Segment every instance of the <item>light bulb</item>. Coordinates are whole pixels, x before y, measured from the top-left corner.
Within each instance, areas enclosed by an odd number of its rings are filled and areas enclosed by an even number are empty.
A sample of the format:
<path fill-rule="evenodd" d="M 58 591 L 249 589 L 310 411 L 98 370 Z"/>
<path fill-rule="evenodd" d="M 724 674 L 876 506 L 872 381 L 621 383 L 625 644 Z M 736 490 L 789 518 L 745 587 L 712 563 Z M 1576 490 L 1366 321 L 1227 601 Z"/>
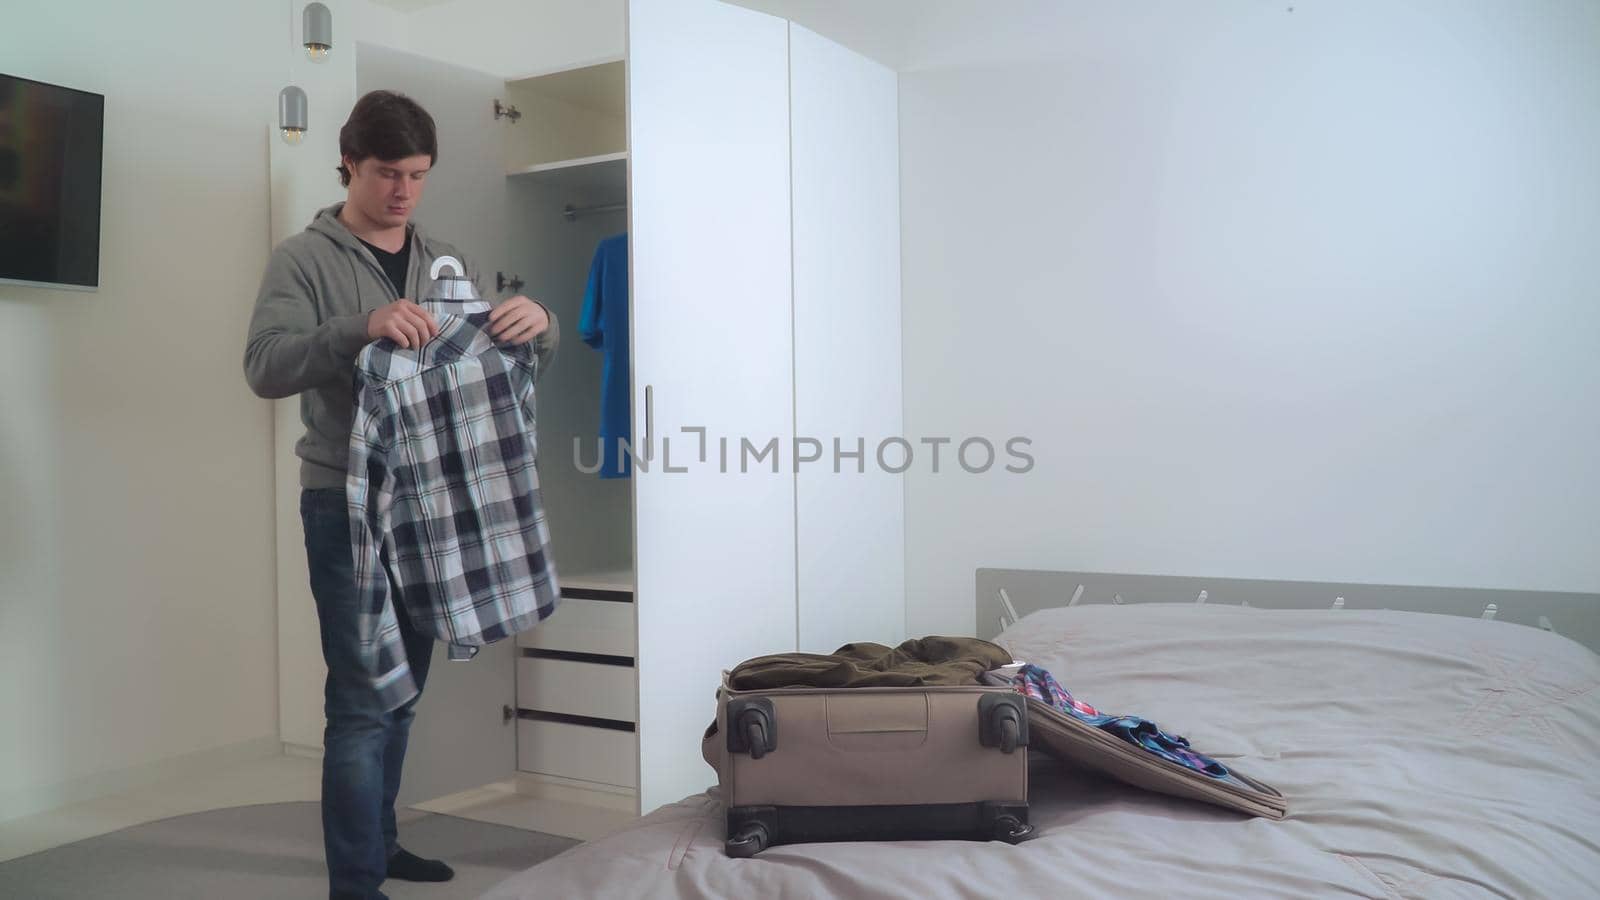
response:
<path fill-rule="evenodd" d="M 289 145 L 298 145 L 302 140 L 309 123 L 307 96 L 299 86 L 288 85 L 279 93 L 279 110 L 278 123 L 283 140 Z"/>
<path fill-rule="evenodd" d="M 305 6 L 302 19 L 302 39 L 308 58 L 314 63 L 323 63 L 329 54 L 333 41 L 332 15 L 327 6 L 320 2 L 311 2 Z"/>

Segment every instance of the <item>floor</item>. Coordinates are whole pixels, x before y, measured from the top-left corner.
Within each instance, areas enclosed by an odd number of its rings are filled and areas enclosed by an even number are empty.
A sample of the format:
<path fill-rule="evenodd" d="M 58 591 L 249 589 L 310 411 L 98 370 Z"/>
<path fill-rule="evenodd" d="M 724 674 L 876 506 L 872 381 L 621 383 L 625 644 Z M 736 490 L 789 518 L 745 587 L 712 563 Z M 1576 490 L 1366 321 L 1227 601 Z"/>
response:
<path fill-rule="evenodd" d="M 0 863 L 0 895 L 35 900 L 185 900 L 318 900 L 328 895 L 318 803 L 296 802 L 234 807 L 165 819 Z M 393 900 L 464 900 L 476 898 L 499 883 L 579 843 L 570 839 L 443 815 L 423 814 L 402 827 L 403 844 L 421 855 L 448 860 L 456 874 L 449 882 L 422 884 L 391 880 L 383 884 L 383 892 Z"/>
<path fill-rule="evenodd" d="M 202 778 L 172 781 L 0 823 L 0 862 L 155 821 L 210 810 L 267 803 L 319 800 L 321 760 L 288 756 L 278 756 L 230 767 Z M 407 817 L 421 815 L 407 810 Z"/>
<path fill-rule="evenodd" d="M 637 820 L 632 811 L 624 812 L 548 797 L 534 797 L 520 792 L 514 782 L 503 782 L 426 803 L 417 804 L 416 811 L 449 815 L 486 823 L 518 828 L 587 841 L 596 839 Z"/>
<path fill-rule="evenodd" d="M 0 823 L 0 863 L 140 825 L 207 811 L 274 803 L 317 802 L 320 792 L 320 758 L 282 755 L 233 766 L 201 777 L 175 780 L 124 793 Z M 563 800 L 520 794 L 515 783 L 505 782 L 447 797 L 399 812 L 401 826 L 434 813 L 583 840 L 592 840 L 634 820 L 634 815 Z"/>

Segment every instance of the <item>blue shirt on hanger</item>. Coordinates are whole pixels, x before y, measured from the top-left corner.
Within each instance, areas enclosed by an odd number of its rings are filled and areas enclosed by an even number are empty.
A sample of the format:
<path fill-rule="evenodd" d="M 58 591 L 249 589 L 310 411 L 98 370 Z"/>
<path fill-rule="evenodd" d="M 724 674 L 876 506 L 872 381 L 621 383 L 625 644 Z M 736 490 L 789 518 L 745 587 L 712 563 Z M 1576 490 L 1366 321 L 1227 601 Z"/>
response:
<path fill-rule="evenodd" d="M 604 352 L 599 435 L 603 457 L 599 476 L 603 478 L 622 478 L 631 475 L 631 458 L 620 452 L 620 442 L 626 440 L 631 444 L 629 343 L 628 328 L 628 259 L 627 234 L 621 234 L 602 240 L 598 245 L 590 269 L 578 331 L 584 343 Z"/>

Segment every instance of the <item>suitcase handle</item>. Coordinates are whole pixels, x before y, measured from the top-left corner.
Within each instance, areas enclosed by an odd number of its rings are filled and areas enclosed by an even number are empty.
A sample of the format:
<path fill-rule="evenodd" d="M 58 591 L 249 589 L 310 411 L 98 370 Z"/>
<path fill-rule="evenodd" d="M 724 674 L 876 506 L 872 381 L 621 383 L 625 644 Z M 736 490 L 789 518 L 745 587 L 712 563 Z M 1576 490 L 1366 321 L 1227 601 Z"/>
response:
<path fill-rule="evenodd" d="M 745 742 L 753 759 L 760 759 L 765 755 L 767 747 L 767 731 L 762 717 L 753 712 L 748 712 L 742 718 L 741 722 L 745 735 Z"/>
<path fill-rule="evenodd" d="M 768 752 L 776 750 L 776 726 L 774 706 L 769 698 L 742 698 L 729 702 L 727 710 L 728 723 L 727 748 L 730 753 L 747 753 L 754 759 L 760 759 Z"/>
<path fill-rule="evenodd" d="M 1026 747 L 1029 741 L 1025 703 L 1020 694 L 996 692 L 983 695 L 979 701 L 979 716 L 980 744 L 986 747 L 996 747 L 1006 754 L 1014 753 L 1019 746 Z"/>

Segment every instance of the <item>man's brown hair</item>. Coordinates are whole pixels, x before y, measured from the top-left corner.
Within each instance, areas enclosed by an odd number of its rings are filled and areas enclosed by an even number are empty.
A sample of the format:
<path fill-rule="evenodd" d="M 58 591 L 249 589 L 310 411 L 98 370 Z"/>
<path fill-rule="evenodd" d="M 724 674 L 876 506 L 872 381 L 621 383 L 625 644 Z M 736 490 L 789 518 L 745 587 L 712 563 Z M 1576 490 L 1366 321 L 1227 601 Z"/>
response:
<path fill-rule="evenodd" d="M 437 161 L 437 141 L 434 119 L 417 102 L 399 92 L 378 90 L 367 93 L 357 101 L 347 121 L 340 130 L 339 140 L 341 159 L 338 168 L 341 184 L 348 188 L 352 174 L 344 165 L 343 158 L 348 157 L 354 164 L 372 158 L 388 161 L 424 154 L 430 157 L 430 164 Z"/>

